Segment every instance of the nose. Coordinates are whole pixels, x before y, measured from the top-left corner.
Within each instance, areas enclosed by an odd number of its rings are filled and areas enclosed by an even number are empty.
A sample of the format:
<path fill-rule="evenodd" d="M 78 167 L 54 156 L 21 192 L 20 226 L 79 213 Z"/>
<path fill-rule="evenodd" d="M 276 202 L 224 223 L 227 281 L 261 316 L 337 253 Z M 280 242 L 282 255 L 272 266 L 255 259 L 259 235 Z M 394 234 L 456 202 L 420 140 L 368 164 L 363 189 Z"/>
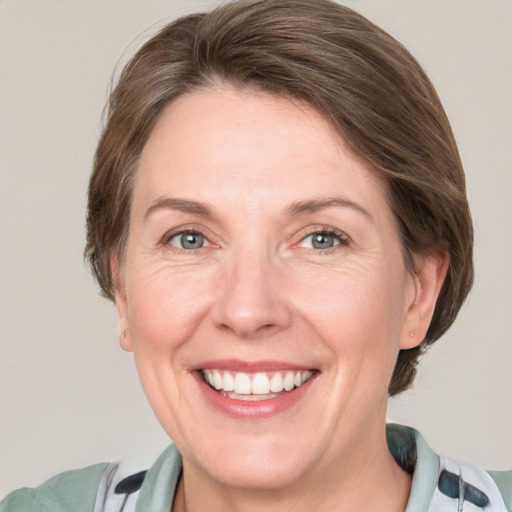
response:
<path fill-rule="evenodd" d="M 224 280 L 220 283 L 215 303 L 212 309 L 213 320 L 217 327 L 230 332 L 242 339 L 255 339 L 268 336 L 287 328 L 291 322 L 291 313 L 276 263 L 272 264 L 271 257 L 245 250 L 243 254 L 239 253 L 227 262 Z"/>

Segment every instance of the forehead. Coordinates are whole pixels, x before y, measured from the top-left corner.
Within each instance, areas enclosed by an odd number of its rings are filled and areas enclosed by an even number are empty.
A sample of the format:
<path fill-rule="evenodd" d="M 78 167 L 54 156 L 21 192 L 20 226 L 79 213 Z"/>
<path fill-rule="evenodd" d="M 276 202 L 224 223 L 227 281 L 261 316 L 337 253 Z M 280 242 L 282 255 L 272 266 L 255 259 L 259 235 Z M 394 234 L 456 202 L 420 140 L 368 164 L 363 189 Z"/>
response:
<path fill-rule="evenodd" d="M 279 205 L 315 196 L 349 195 L 359 201 L 382 203 L 385 199 L 385 182 L 364 161 L 352 153 L 328 121 L 308 105 L 277 96 L 251 90 L 241 90 L 225 87 L 218 89 L 207 89 L 182 95 L 166 107 L 154 128 L 142 152 L 135 182 L 134 203 L 146 203 L 165 195 L 197 199 L 208 202 L 227 204 L 234 201 L 252 204 L 255 198 L 265 196 L 268 203 Z"/>

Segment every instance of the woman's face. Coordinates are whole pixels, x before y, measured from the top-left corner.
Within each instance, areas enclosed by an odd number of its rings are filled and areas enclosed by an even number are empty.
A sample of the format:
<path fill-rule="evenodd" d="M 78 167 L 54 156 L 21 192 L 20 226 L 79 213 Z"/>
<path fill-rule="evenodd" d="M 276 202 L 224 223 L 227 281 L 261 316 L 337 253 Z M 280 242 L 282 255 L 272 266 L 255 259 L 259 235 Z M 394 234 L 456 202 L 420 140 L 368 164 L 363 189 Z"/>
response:
<path fill-rule="evenodd" d="M 129 234 L 117 288 L 123 347 L 134 352 L 142 384 L 159 421 L 184 455 L 185 465 L 228 485 L 274 488 L 295 482 L 312 472 L 326 470 L 345 458 L 370 456 L 383 439 L 387 390 L 399 348 L 408 348 L 420 340 L 409 337 L 415 326 L 418 281 L 404 266 L 398 234 L 382 181 L 345 147 L 325 120 L 307 106 L 253 91 L 225 88 L 184 94 L 165 109 L 144 148 L 135 180 Z"/>

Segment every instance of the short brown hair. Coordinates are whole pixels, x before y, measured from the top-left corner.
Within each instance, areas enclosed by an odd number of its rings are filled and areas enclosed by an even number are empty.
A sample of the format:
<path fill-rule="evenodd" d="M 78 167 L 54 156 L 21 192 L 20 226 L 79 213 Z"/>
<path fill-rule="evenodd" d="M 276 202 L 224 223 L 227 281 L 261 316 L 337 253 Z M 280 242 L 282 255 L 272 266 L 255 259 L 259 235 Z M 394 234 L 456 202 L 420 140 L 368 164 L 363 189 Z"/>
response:
<path fill-rule="evenodd" d="M 86 256 L 104 295 L 114 301 L 110 256 L 114 250 L 121 259 L 128 229 L 133 178 L 139 157 L 152 129 L 166 105 L 181 94 L 221 82 L 237 87 L 250 86 L 271 93 L 307 102 L 327 119 L 355 152 L 387 179 L 390 205 L 396 218 L 402 240 L 404 259 L 412 271 L 412 255 L 436 251 L 449 254 L 449 267 L 427 335 L 419 347 L 400 352 L 389 390 L 391 396 L 411 386 L 420 354 L 446 331 L 454 320 L 471 287 L 473 279 L 472 249 L 473 231 L 466 195 L 464 172 L 448 120 L 432 84 L 417 62 L 403 46 L 382 30 L 352 10 L 327 0 L 242 0 L 219 7 L 211 12 L 186 16 L 172 22 L 141 47 L 124 69 L 109 99 L 105 126 L 97 149 L 89 188 Z"/>

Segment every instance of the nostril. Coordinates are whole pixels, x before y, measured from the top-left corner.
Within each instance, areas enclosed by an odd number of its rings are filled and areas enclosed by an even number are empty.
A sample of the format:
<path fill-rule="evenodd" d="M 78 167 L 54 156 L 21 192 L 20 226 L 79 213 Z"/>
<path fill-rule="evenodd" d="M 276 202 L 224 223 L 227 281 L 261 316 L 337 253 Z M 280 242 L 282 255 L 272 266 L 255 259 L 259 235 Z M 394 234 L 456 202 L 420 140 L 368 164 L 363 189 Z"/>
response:
<path fill-rule="evenodd" d="M 232 324 L 224 323 L 218 324 L 218 328 L 227 333 L 231 332 L 235 334 L 239 337 L 243 339 L 249 339 L 268 334 L 275 329 L 279 329 L 278 325 L 274 323 L 269 323 L 257 326 L 258 325 L 252 325 L 245 323 L 244 325 L 231 323 Z"/>
<path fill-rule="evenodd" d="M 282 295 L 281 290 L 277 290 L 271 283 L 262 282 L 261 278 L 256 282 L 255 276 L 251 280 L 247 275 L 243 278 L 235 279 L 228 279 L 226 286 L 221 288 L 211 310 L 212 319 L 215 325 L 223 331 L 233 333 L 242 338 L 251 338 L 255 336 L 268 335 L 272 332 L 285 328 L 290 324 L 291 314 L 286 300 Z"/>

